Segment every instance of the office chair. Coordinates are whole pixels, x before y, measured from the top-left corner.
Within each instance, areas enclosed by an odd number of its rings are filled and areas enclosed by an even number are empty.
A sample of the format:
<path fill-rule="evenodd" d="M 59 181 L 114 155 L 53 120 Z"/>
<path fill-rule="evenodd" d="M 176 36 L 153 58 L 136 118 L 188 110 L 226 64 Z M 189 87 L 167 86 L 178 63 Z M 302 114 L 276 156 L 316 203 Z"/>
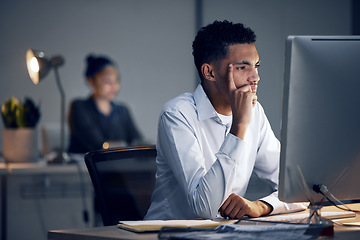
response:
<path fill-rule="evenodd" d="M 116 225 L 121 220 L 142 220 L 145 215 L 148 208 L 150 206 L 151 196 L 155 186 L 156 163 L 155 159 L 157 154 L 155 145 L 143 146 L 115 148 L 103 150 L 96 150 L 89 152 L 84 156 L 86 165 L 94 187 L 95 193 L 95 199 L 98 204 L 104 226 Z"/>

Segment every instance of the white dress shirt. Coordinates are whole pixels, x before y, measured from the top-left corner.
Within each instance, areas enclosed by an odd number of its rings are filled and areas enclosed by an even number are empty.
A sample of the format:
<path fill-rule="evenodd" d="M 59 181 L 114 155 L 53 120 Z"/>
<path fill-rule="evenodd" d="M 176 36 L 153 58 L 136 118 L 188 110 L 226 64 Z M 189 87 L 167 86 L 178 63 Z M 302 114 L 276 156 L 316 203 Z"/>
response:
<path fill-rule="evenodd" d="M 280 144 L 272 130 L 261 105 L 257 102 L 252 111 L 252 118 L 243 141 L 229 132 L 233 120 L 223 116 L 219 116 L 210 102 L 201 85 L 199 85 L 193 94 L 189 93 L 183 94 L 165 104 L 161 113 L 158 127 L 156 187 L 152 197 L 152 202 L 145 219 L 181 219 L 212 218 L 216 217 L 219 208 L 231 193 L 235 193 L 241 196 L 245 194 L 252 171 L 259 177 L 269 182 L 274 190 L 273 194 L 261 199 L 274 207 L 272 213 L 286 212 L 300 207 L 278 201 L 277 194 Z"/>

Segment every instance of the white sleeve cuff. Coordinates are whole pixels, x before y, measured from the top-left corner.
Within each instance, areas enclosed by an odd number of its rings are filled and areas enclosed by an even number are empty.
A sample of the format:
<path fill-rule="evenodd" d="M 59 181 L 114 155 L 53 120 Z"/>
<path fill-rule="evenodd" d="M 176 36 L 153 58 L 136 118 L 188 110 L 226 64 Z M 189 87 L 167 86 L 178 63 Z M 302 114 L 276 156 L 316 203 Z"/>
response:
<path fill-rule="evenodd" d="M 283 202 L 278 199 L 278 193 L 277 191 L 270 194 L 270 195 L 260 199 L 260 200 L 265 202 L 271 205 L 273 208 L 272 212 L 270 213 L 271 215 L 285 213 L 297 212 L 298 211 L 304 210 L 308 207 L 309 203 L 307 202 L 291 203 L 287 203 Z"/>

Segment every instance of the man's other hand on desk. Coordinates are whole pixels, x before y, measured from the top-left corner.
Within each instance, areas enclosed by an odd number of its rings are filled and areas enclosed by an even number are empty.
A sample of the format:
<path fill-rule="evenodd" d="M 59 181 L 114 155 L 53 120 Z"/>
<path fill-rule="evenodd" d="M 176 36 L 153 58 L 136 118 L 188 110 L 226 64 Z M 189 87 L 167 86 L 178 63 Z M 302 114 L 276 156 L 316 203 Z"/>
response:
<path fill-rule="evenodd" d="M 259 217 L 263 215 L 269 214 L 271 212 L 272 208 L 270 205 L 264 202 L 260 201 L 250 201 L 236 194 L 232 193 L 225 201 L 220 208 L 219 211 L 222 217 L 227 218 L 235 219 L 239 219 L 246 215 L 250 217 Z"/>

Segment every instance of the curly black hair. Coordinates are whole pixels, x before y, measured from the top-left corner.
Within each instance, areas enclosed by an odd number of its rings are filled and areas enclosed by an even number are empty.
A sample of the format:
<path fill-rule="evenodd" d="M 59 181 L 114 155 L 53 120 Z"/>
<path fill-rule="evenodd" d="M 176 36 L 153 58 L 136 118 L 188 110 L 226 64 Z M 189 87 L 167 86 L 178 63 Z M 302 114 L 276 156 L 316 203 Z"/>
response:
<path fill-rule="evenodd" d="M 227 56 L 227 52 L 228 46 L 235 44 L 254 43 L 256 40 L 256 35 L 250 28 L 244 27 L 244 25 L 240 23 L 235 24 L 226 20 L 222 21 L 214 21 L 213 23 L 201 28 L 197 34 L 193 42 L 192 46 L 193 50 L 194 62 L 198 71 L 201 81 L 203 78 L 201 71 L 201 66 L 205 63 L 211 63 L 219 60 Z"/>

